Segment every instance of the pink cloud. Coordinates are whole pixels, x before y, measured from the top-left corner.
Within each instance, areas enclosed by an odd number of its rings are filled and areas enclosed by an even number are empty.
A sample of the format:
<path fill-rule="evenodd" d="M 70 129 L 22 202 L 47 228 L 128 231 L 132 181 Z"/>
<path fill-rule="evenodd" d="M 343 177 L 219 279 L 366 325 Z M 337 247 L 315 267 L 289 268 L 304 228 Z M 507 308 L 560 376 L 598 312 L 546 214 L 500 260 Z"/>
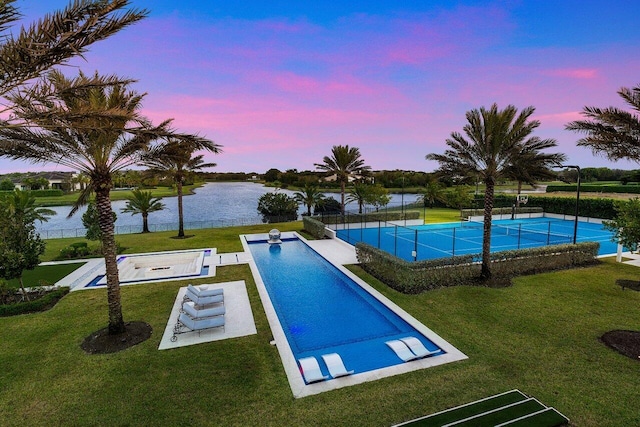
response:
<path fill-rule="evenodd" d="M 574 68 L 570 69 L 561 69 L 549 70 L 543 71 L 543 74 L 551 76 L 568 78 L 575 79 L 594 79 L 599 77 L 599 70 L 592 68 Z"/>

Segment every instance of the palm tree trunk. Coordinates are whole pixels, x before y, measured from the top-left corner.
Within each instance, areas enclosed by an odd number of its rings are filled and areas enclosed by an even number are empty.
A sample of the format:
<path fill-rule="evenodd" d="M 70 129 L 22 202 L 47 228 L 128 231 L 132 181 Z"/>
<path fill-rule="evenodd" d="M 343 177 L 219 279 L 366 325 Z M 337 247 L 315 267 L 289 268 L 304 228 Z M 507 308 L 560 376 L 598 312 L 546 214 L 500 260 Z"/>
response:
<path fill-rule="evenodd" d="M 345 182 L 342 180 L 340 184 L 341 188 L 341 213 L 343 217 L 345 213 Z"/>
<path fill-rule="evenodd" d="M 149 233 L 148 222 L 148 214 L 146 213 L 142 213 L 143 225 L 143 233 Z"/>
<path fill-rule="evenodd" d="M 517 210 L 520 206 L 520 198 L 519 196 L 521 192 L 522 185 L 522 181 L 519 181 L 518 179 L 517 191 L 516 208 Z"/>
<path fill-rule="evenodd" d="M 184 233 L 183 207 L 182 192 L 182 183 L 181 179 L 177 181 L 177 189 L 178 203 L 179 223 L 178 238 L 184 238 L 185 234 Z"/>
<path fill-rule="evenodd" d="M 482 257 L 481 278 L 485 280 L 491 278 L 491 254 L 490 250 L 491 246 L 491 234 L 492 212 L 494 200 L 494 189 L 495 183 L 493 177 L 488 177 L 485 181 L 486 186 L 484 200 L 484 217 L 483 238 Z"/>
<path fill-rule="evenodd" d="M 311 217 L 312 212 L 311 214 L 312 203 L 308 203 L 307 205 L 308 211 L 308 216 Z"/>
<path fill-rule="evenodd" d="M 105 262 L 107 283 L 107 293 L 109 317 L 109 322 L 108 329 L 110 334 L 118 334 L 125 331 L 125 326 L 123 321 L 118 268 L 116 258 L 116 247 L 114 233 L 114 227 L 112 211 L 109 192 L 110 184 L 96 185 L 96 207 L 98 212 L 99 224 L 102 236 L 102 245 Z"/>

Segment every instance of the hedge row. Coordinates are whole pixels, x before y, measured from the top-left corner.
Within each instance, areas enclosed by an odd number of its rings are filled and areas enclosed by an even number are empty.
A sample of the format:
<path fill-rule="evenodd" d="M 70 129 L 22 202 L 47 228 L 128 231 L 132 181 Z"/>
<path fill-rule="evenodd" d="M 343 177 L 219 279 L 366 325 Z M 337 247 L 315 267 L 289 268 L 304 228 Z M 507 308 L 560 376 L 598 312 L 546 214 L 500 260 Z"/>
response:
<path fill-rule="evenodd" d="M 43 311 L 54 305 L 64 296 L 70 291 L 69 287 L 62 287 L 47 294 L 41 298 L 31 301 L 27 301 L 14 304 L 0 305 L 0 317 L 3 317 L 16 315 Z"/>
<path fill-rule="evenodd" d="M 461 209 L 461 218 L 467 218 L 471 216 L 482 216 L 484 213 L 483 209 Z M 522 206 L 518 208 L 516 213 L 521 214 L 539 213 L 543 213 L 545 211 L 540 207 L 522 207 Z M 511 214 L 512 212 L 512 207 L 502 207 L 500 208 L 494 208 L 492 211 L 492 215 Z"/>
<path fill-rule="evenodd" d="M 356 243 L 356 252 L 358 260 L 362 268 L 397 291 L 409 294 L 415 294 L 437 288 L 472 284 L 480 276 L 481 264 L 474 261 L 475 255 L 458 256 L 417 262 L 408 262 L 364 243 Z M 492 274 L 497 277 L 506 278 L 592 264 L 597 262 L 599 242 L 586 242 L 573 245 L 562 245 L 498 252 L 492 254 Z"/>
<path fill-rule="evenodd" d="M 374 212 L 366 214 L 357 214 L 349 213 L 344 215 L 336 214 L 326 214 L 313 217 L 327 225 L 349 223 L 376 222 L 377 221 L 391 221 L 420 219 L 420 211 L 407 211 L 403 212 L 399 211 L 391 211 L 389 212 Z"/>
<path fill-rule="evenodd" d="M 606 219 L 613 219 L 616 214 L 614 207 L 615 200 L 611 199 L 593 198 L 582 198 L 579 202 L 579 216 Z M 529 196 L 527 206 L 530 207 L 540 207 L 547 213 L 574 215 L 575 211 L 575 199 L 566 197 L 541 197 Z M 510 208 L 515 201 L 515 196 L 511 195 L 496 194 L 494 200 L 494 208 L 505 207 Z M 483 199 L 476 199 L 477 208 L 482 210 L 483 204 Z"/>
<path fill-rule="evenodd" d="M 611 193 L 629 193 L 640 194 L 640 186 L 634 185 L 587 185 L 581 184 L 580 189 L 581 192 Z M 573 185 L 551 185 L 547 186 L 546 191 L 547 193 L 556 192 L 577 192 L 577 185 Z"/>
<path fill-rule="evenodd" d="M 307 216 L 303 216 L 303 229 L 317 239 L 320 239 L 324 238 L 325 230 L 325 225 L 320 221 L 316 219 Z"/>

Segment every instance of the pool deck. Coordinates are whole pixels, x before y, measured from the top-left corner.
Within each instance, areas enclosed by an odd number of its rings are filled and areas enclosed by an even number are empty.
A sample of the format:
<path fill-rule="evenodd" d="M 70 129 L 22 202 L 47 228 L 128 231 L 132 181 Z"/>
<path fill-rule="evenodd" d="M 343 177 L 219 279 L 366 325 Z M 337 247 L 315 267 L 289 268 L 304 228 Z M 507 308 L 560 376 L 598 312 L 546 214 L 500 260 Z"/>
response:
<path fill-rule="evenodd" d="M 255 323 L 246 287 L 244 280 L 230 282 L 207 284 L 212 289 L 219 288 L 224 289 L 225 327 L 206 330 L 199 332 L 188 332 L 177 335 L 177 340 L 172 343 L 173 330 L 178 318 L 184 296 L 186 292 L 186 287 L 180 287 L 158 349 L 162 350 L 186 346 L 208 342 L 257 334 Z"/>
<path fill-rule="evenodd" d="M 338 265 L 345 265 L 358 263 L 354 246 L 351 245 L 337 238 L 336 239 L 316 240 L 306 240 L 306 243 L 317 252 L 332 263 Z"/>

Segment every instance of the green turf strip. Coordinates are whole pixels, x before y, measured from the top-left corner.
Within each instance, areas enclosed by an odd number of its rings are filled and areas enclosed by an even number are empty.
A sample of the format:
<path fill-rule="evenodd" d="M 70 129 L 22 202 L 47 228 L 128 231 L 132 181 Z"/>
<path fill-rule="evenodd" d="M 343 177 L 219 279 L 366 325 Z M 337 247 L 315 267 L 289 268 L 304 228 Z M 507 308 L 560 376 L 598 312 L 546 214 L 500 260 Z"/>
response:
<path fill-rule="evenodd" d="M 477 415 L 489 411 L 500 408 L 507 405 L 525 400 L 526 396 L 516 390 L 496 396 L 467 405 L 456 407 L 449 410 L 432 415 L 403 425 L 419 427 L 435 427 L 440 426 Z"/>
<path fill-rule="evenodd" d="M 504 427 L 557 427 L 567 425 L 569 420 L 553 408 L 547 408 L 547 409 L 534 415 L 515 421 L 505 424 Z"/>
<path fill-rule="evenodd" d="M 526 401 L 517 403 L 511 406 L 500 409 L 489 413 L 483 414 L 468 420 L 451 424 L 452 426 L 459 427 L 470 427 L 493 426 L 539 411 L 545 408 L 542 404 L 535 400 L 531 399 Z"/>

